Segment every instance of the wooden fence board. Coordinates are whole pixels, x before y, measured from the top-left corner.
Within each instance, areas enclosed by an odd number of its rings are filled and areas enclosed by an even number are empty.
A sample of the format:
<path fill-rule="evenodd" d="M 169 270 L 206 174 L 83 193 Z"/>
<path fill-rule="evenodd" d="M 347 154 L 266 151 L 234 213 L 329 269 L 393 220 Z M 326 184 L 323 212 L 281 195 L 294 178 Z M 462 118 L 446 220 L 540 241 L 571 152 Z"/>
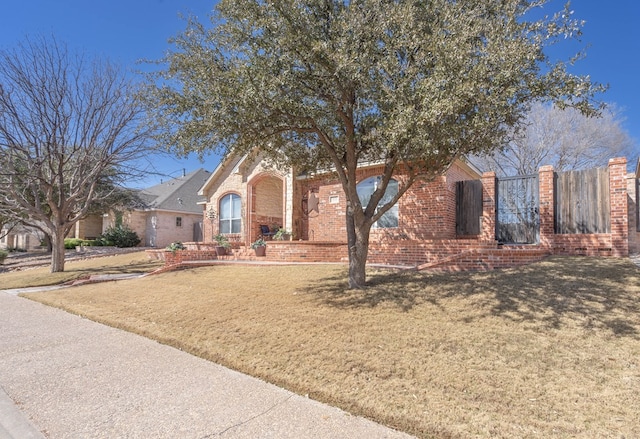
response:
<path fill-rule="evenodd" d="M 609 180 L 609 168 L 593 168 L 588 170 L 572 171 L 565 171 L 556 175 L 556 234 L 575 234 L 610 233 Z"/>

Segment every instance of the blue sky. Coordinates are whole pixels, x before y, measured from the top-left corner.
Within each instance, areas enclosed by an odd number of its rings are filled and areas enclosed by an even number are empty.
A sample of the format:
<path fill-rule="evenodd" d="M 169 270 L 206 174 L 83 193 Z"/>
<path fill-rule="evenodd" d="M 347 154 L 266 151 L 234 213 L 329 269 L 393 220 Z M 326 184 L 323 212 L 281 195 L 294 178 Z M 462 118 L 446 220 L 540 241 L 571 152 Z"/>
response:
<path fill-rule="evenodd" d="M 194 14 L 204 22 L 216 1 L 210 0 L 38 0 L 15 1 L 4 0 L 2 6 L 2 22 L 0 28 L 0 48 L 9 49 L 29 35 L 51 35 L 88 54 L 107 58 L 133 70 L 142 68 L 135 63 L 141 59 L 159 59 L 168 48 L 167 39 L 184 29 L 185 23 L 178 14 Z M 640 0 L 616 0 L 609 2 L 598 0 L 573 0 L 572 5 L 576 17 L 586 20 L 581 45 L 564 45 L 568 51 L 554 49 L 554 53 L 564 55 L 587 45 L 587 56 L 570 69 L 573 73 L 590 75 L 593 81 L 609 84 L 610 90 L 599 99 L 617 104 L 623 111 L 626 129 L 636 141 L 636 145 L 640 145 L 640 82 L 637 78 L 640 72 Z M 202 164 L 196 157 L 181 160 L 170 158 L 157 161 L 158 170 L 167 177 L 180 175 L 183 168 L 189 171 L 202 167 L 211 171 L 217 166 L 219 159 L 211 155 Z M 552 0 L 548 6 L 550 12 L 561 9 L 564 1 Z M 146 184 L 159 182 L 159 176 Z"/>

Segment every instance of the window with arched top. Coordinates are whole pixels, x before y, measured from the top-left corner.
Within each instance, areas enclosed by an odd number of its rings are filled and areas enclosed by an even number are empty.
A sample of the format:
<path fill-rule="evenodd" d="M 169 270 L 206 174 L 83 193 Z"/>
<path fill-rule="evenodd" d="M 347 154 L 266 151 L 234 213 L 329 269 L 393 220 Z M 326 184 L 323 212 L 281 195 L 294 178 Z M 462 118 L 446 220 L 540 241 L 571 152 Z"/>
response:
<path fill-rule="evenodd" d="M 381 177 L 370 177 L 357 184 L 357 192 L 364 209 L 366 207 L 373 193 L 377 188 L 381 181 Z M 398 227 L 399 208 L 397 204 L 396 204 L 382 215 L 373 226 L 375 228 L 389 228 Z M 388 185 L 384 195 L 378 204 L 378 206 L 382 206 L 391 200 L 398 192 L 398 183 L 395 179 L 391 179 Z"/>
<path fill-rule="evenodd" d="M 219 233 L 224 234 L 237 233 L 241 233 L 241 197 L 236 194 L 228 194 L 221 198 L 219 204 Z"/>

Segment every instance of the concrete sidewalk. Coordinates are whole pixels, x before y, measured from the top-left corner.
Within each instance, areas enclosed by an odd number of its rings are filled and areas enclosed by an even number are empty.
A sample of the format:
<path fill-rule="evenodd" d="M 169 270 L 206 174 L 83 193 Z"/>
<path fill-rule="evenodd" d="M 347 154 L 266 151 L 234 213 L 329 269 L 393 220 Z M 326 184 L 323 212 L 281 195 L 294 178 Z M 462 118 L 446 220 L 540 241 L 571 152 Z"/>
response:
<path fill-rule="evenodd" d="M 409 436 L 228 369 L 142 337 L 93 322 L 10 294 L 0 293 L 0 439 L 11 438 L 188 438 L 409 438 Z"/>

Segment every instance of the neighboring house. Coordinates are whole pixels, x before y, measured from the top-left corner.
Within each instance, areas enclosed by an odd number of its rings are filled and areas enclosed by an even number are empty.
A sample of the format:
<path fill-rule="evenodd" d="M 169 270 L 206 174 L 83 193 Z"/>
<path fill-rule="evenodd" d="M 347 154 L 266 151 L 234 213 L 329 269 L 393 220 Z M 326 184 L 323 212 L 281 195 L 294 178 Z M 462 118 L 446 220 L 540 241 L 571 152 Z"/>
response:
<path fill-rule="evenodd" d="M 138 194 L 146 207 L 123 211 L 111 211 L 102 215 L 92 215 L 77 223 L 74 236 L 83 239 L 94 238 L 98 236 L 109 227 L 119 224 L 126 225 L 138 234 L 141 240 L 141 246 L 163 248 L 175 241 L 185 242 L 202 240 L 203 200 L 198 195 L 198 190 L 210 176 L 209 172 L 203 169 L 199 169 L 181 177 L 172 179 L 142 190 Z"/>
<path fill-rule="evenodd" d="M 41 242 L 43 238 L 43 234 L 38 230 L 27 226 L 19 225 L 9 229 L 5 228 L 0 231 L 0 249 L 12 249 L 27 251 L 37 250 L 41 248 Z"/>
<path fill-rule="evenodd" d="M 103 215 L 91 214 L 76 223 L 74 227 L 66 237 L 73 238 L 78 238 L 88 240 L 93 240 L 99 237 L 103 231 Z"/>

